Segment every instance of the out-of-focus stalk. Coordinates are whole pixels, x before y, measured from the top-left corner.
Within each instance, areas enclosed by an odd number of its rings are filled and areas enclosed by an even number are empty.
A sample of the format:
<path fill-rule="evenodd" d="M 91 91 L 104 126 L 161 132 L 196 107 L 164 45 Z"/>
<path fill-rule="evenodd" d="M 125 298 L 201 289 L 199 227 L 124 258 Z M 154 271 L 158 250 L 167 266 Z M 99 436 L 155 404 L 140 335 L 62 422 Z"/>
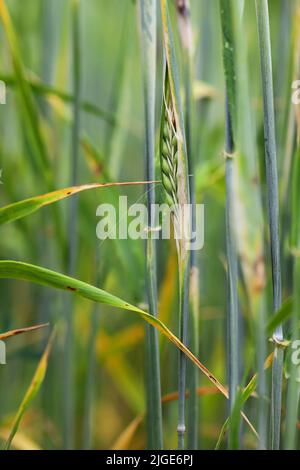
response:
<path fill-rule="evenodd" d="M 71 171 L 70 186 L 75 186 L 78 182 L 78 171 L 80 140 L 80 105 L 81 83 L 81 74 L 80 69 L 81 65 L 80 54 L 80 0 L 72 0 L 71 10 L 72 22 L 72 52 L 73 66 L 72 70 L 74 103 L 73 108 L 73 120 L 71 154 Z M 74 305 L 73 297 L 69 296 L 66 300 L 66 336 L 64 358 L 64 406 L 63 411 L 64 425 L 63 434 L 64 448 L 71 449 L 74 447 L 74 388 L 73 377 L 74 349 L 73 318 L 72 314 Z M 78 243 L 77 230 L 78 200 L 76 194 L 71 200 L 67 228 L 69 235 L 68 262 L 68 272 L 70 276 L 76 276 L 77 248 L 77 241 Z"/>

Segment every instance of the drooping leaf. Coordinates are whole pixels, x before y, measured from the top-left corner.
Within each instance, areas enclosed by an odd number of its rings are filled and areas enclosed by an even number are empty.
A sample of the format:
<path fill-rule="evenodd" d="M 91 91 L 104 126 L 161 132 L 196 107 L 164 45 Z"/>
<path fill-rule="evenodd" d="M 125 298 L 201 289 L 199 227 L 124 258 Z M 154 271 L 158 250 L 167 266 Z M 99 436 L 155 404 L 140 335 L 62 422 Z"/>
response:
<path fill-rule="evenodd" d="M 43 207 L 81 192 L 92 189 L 103 188 L 117 186 L 140 185 L 148 184 L 148 182 L 141 181 L 143 182 L 120 182 L 99 184 L 99 183 L 86 184 L 77 186 L 73 186 L 65 188 L 41 195 L 32 197 L 0 208 L 0 225 L 14 221 L 35 212 Z"/>
<path fill-rule="evenodd" d="M 90 300 L 104 304 L 134 312 L 159 331 L 165 336 L 193 362 L 201 371 L 218 389 L 228 399 L 228 390 L 193 354 L 168 328 L 166 325 L 156 318 L 139 308 L 103 290 L 82 281 L 76 279 L 45 268 L 21 262 L 4 260 L 6 261 L 0 261 L 0 278 L 12 279 L 16 279 L 33 282 L 42 285 L 68 291 Z M 258 435 L 247 417 L 243 414 L 244 418 L 255 434 Z"/>

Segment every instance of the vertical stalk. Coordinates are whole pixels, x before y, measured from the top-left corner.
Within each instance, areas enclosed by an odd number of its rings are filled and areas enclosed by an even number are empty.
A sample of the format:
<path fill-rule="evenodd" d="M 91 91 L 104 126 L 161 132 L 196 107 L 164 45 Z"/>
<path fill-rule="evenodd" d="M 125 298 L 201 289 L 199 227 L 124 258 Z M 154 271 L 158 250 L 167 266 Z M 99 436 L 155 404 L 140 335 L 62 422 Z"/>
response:
<path fill-rule="evenodd" d="M 297 130 L 296 147 L 292 168 L 291 181 L 292 186 L 291 197 L 291 230 L 290 242 L 293 258 L 293 314 L 291 323 L 292 329 L 292 341 L 299 341 L 299 328 L 300 294 L 299 290 L 300 280 L 300 216 L 299 204 L 300 172 L 300 123 L 297 119 L 297 114 L 296 105 L 291 104 L 290 115 L 291 113 L 292 123 Z M 288 382 L 286 411 L 286 420 L 285 427 L 286 429 L 284 445 L 286 450 L 292 450 L 297 448 L 297 422 L 299 418 L 299 401 L 300 395 L 299 372 L 299 365 L 293 363 L 292 357 L 289 364 L 290 370 L 290 376 Z M 294 48 L 293 79 L 297 79 L 300 71 L 300 29 L 299 25 L 300 15 L 300 0 L 295 3 L 294 32 Z M 293 139 L 291 146 L 295 143 Z M 290 350 L 294 351 L 293 346 Z"/>
<path fill-rule="evenodd" d="M 238 250 L 240 255 L 241 272 L 244 277 L 248 300 L 249 313 L 254 319 L 256 360 L 258 372 L 258 383 L 257 388 L 258 392 L 257 409 L 259 442 L 257 446 L 261 449 L 266 448 L 267 419 L 266 386 L 266 380 L 264 366 L 265 359 L 267 355 L 266 324 L 266 311 L 264 260 L 263 215 L 259 185 L 252 182 L 257 180 L 258 169 L 257 164 L 257 137 L 252 114 L 249 81 L 248 46 L 248 40 L 245 31 L 246 22 L 244 16 L 244 2 L 239 1 L 233 4 L 236 29 L 236 67 L 238 71 L 237 80 L 237 104 L 238 108 L 237 133 L 236 141 L 241 158 L 237 160 L 238 179 L 235 192 L 238 197 L 239 220 L 237 221 Z M 239 332 L 240 344 L 242 340 Z"/>
<path fill-rule="evenodd" d="M 223 43 L 223 55 L 226 85 L 226 101 L 225 124 L 226 137 L 225 141 L 226 177 L 226 240 L 227 262 L 227 280 L 228 284 L 227 307 L 227 323 L 228 369 L 230 409 L 232 412 L 237 392 L 239 371 L 238 305 L 238 284 L 237 253 L 235 231 L 234 176 L 234 155 L 235 149 L 234 132 L 235 128 L 236 86 L 235 53 L 234 44 L 233 21 L 231 0 L 220 0 L 220 7 Z"/>
<path fill-rule="evenodd" d="M 141 31 L 143 66 L 144 108 L 145 118 L 145 135 L 146 139 L 145 152 L 146 180 L 155 181 L 155 100 L 156 78 L 156 14 L 157 16 L 156 0 L 141 0 L 140 5 Z M 146 325 L 146 367 L 148 436 L 148 448 L 158 450 L 163 448 L 162 418 L 161 399 L 160 366 L 158 341 L 157 332 L 151 325 Z M 147 188 L 148 230 L 148 236 L 146 244 L 146 277 L 147 295 L 149 308 L 149 312 L 157 318 L 157 288 L 156 241 L 152 234 L 155 227 L 155 215 L 153 210 L 155 202 L 155 184 L 150 184 Z"/>
<path fill-rule="evenodd" d="M 177 428 L 178 438 L 178 449 L 185 449 L 185 437 L 186 427 L 185 423 L 186 379 L 186 356 L 179 350 L 178 386 L 178 424 Z M 188 290 L 189 282 L 189 263 L 188 263 L 180 269 L 179 280 L 179 300 L 180 304 L 179 313 L 179 337 L 183 344 L 187 345 L 188 323 L 188 304 L 189 288 Z"/>
<path fill-rule="evenodd" d="M 285 435 L 284 446 L 286 450 L 292 450 L 297 449 L 296 441 L 297 433 L 297 424 L 299 417 L 299 401 L 300 395 L 299 372 L 299 364 L 293 364 L 292 358 L 290 358 L 289 369 L 290 367 L 290 374 L 288 382 L 287 399 L 287 411 L 285 425 L 286 430 Z M 300 260 L 299 251 L 300 241 L 298 240 L 297 250 L 295 250 L 294 256 L 293 281 L 294 285 L 293 306 L 293 312 L 291 324 L 292 326 L 292 347 L 294 342 L 297 346 L 299 339 L 299 325 L 300 293 L 299 289 L 300 279 Z M 300 181 L 299 174 L 300 166 L 298 163 L 298 185 Z M 291 348 L 292 354 L 296 351 Z M 300 158 L 300 154 L 298 151 L 298 159 Z"/>
<path fill-rule="evenodd" d="M 73 91 L 74 97 L 72 138 L 71 152 L 72 150 L 71 163 L 71 171 L 70 186 L 78 184 L 78 169 L 80 138 L 80 97 L 81 83 L 80 68 L 81 64 L 80 59 L 80 0 L 72 0 L 72 45 L 73 71 Z M 73 308 L 73 297 L 69 296 L 67 300 L 66 311 L 66 337 L 64 361 L 64 430 L 63 434 L 64 448 L 69 449 L 73 447 L 74 443 L 74 396 L 73 373 L 73 350 L 74 346 L 73 341 L 73 318 L 72 314 Z M 68 220 L 69 241 L 68 258 L 68 272 L 70 276 L 75 276 L 76 272 L 77 250 L 77 244 L 78 240 L 77 233 L 77 222 L 78 200 L 76 195 L 70 202 L 70 208 Z"/>
<path fill-rule="evenodd" d="M 237 286 L 238 282 L 237 267 L 237 253 L 234 229 L 234 162 L 231 156 L 234 152 L 234 146 L 231 126 L 232 122 L 230 116 L 228 102 L 228 97 L 226 100 L 226 119 L 225 117 L 226 133 L 225 149 L 226 155 L 226 241 L 228 281 L 228 337 L 229 369 L 229 392 L 230 408 L 232 411 L 237 393 L 238 381 L 239 363 L 238 359 L 239 355 L 238 328 L 238 295 Z"/>
<path fill-rule="evenodd" d="M 268 193 L 268 209 L 271 252 L 273 290 L 273 305 L 274 311 L 277 311 L 281 305 L 281 278 L 280 255 L 279 230 L 279 208 L 278 187 L 277 164 L 274 109 L 272 65 L 270 33 L 268 4 L 268 0 L 256 0 L 256 9 L 258 29 L 261 64 L 261 73 L 263 94 L 264 116 L 265 154 L 266 173 Z M 277 345 L 284 338 L 281 324 L 276 330 L 274 334 L 274 340 L 275 346 L 272 373 L 271 416 L 271 440 L 270 444 L 272 449 L 279 449 L 280 441 L 281 408 L 282 392 L 283 349 Z"/>
<path fill-rule="evenodd" d="M 192 233 L 195 233 L 196 226 L 195 215 L 195 204 L 194 163 L 192 147 L 192 110 L 193 106 L 192 89 L 193 72 L 192 67 L 193 52 L 192 33 L 190 6 L 189 0 L 176 0 L 180 36 L 183 53 L 184 78 L 185 100 L 185 123 L 186 141 L 189 170 L 189 176 L 190 200 L 192 208 L 191 221 L 191 225 Z M 190 277 L 189 275 L 190 289 L 189 302 L 191 314 L 190 320 L 191 328 L 191 334 L 189 338 L 190 349 L 197 358 L 199 354 L 199 322 L 198 318 L 199 310 L 199 293 L 198 272 L 196 251 L 192 250 L 190 256 Z M 187 378 L 189 391 L 188 410 L 188 449 L 197 449 L 198 443 L 198 416 L 199 412 L 197 392 L 198 380 L 198 373 L 197 369 L 193 364 L 189 364 Z"/>
<path fill-rule="evenodd" d="M 179 335 L 182 342 L 186 344 L 188 325 L 188 301 L 190 254 L 188 245 L 190 241 L 190 215 L 187 210 L 190 198 L 188 174 L 188 163 L 184 124 L 180 94 L 180 87 L 178 70 L 171 23 L 167 0 L 161 0 L 161 5 L 164 47 L 166 58 L 166 65 L 162 111 L 160 149 L 160 155 L 162 175 L 162 180 L 166 193 L 167 200 L 174 209 L 173 213 L 174 231 L 180 237 L 176 239 L 177 245 L 180 301 L 179 312 Z M 185 449 L 185 415 L 186 359 L 184 354 L 179 352 L 179 376 L 178 385 L 179 389 L 178 410 L 178 449 Z"/>

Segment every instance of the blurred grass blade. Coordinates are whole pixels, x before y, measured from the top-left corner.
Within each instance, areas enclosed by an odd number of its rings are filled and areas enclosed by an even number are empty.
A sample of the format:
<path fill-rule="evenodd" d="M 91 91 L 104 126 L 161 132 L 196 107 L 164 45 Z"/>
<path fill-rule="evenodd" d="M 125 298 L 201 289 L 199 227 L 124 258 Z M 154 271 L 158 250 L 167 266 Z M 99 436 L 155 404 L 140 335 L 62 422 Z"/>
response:
<path fill-rule="evenodd" d="M 46 327 L 50 325 L 47 322 L 46 324 L 42 324 L 24 328 L 12 330 L 4 333 L 0 333 L 0 340 L 5 340 L 11 337 L 21 334 L 38 330 Z"/>
<path fill-rule="evenodd" d="M 114 442 L 110 449 L 113 450 L 128 450 L 130 445 L 133 440 L 134 436 L 138 429 L 144 418 L 144 413 L 141 413 L 133 419 L 119 436 Z M 220 392 L 215 386 L 201 386 L 203 387 L 198 387 L 196 392 L 198 397 L 213 395 Z M 161 400 L 162 404 L 172 403 L 178 399 L 178 391 L 174 391 L 176 392 L 171 392 L 163 396 Z M 189 392 L 185 395 L 189 396 Z"/>
<path fill-rule="evenodd" d="M 53 185 L 53 179 L 50 170 L 50 162 L 48 154 L 40 127 L 40 121 L 31 88 L 28 83 L 25 69 L 22 60 L 22 56 L 16 33 L 4 0 L 0 0 L 0 18 L 2 21 L 10 48 L 14 70 L 22 103 L 22 109 L 24 114 L 25 128 L 28 133 L 28 137 L 31 149 L 33 153 L 36 165 L 43 175 L 48 188 L 51 189 Z"/>
<path fill-rule="evenodd" d="M 217 388 L 227 399 L 228 397 L 228 391 L 226 387 L 219 382 L 219 381 L 167 327 L 166 325 L 152 315 L 133 305 L 103 290 L 84 282 L 59 273 L 45 268 L 21 262 L 4 260 L 6 261 L 0 261 L 0 278 L 9 279 L 17 279 L 31 282 L 71 292 L 89 300 L 134 312 L 159 331 L 165 336 L 193 362 L 201 371 Z M 247 417 L 243 414 L 245 420 L 256 435 L 257 434 Z"/>
<path fill-rule="evenodd" d="M 0 208 L 0 225 L 12 222 L 35 212 L 43 207 L 81 192 L 83 191 L 100 188 L 113 187 L 118 186 L 139 185 L 148 184 L 149 182 L 142 181 L 140 182 L 128 182 L 102 183 L 104 184 L 96 183 L 68 187 L 41 195 L 32 197 Z"/>
<path fill-rule="evenodd" d="M 144 414 L 140 414 L 132 421 L 129 424 L 119 436 L 115 441 L 110 448 L 110 450 L 128 450 L 130 449 L 130 445 L 137 430 L 143 420 L 144 416 Z"/>
<path fill-rule="evenodd" d="M 43 449 L 35 442 L 26 435 L 24 433 L 18 432 L 15 436 L 13 440 L 13 444 L 12 445 L 15 450 L 26 451 L 30 450 L 31 451 L 38 451 Z M 0 437 L 3 441 L 7 441 L 8 438 L 10 434 L 10 428 L 4 427 L 5 428 L 0 428 Z"/>
<path fill-rule="evenodd" d="M 244 388 L 240 388 L 238 391 L 235 403 L 232 411 L 229 417 L 229 447 L 231 450 L 238 449 L 239 436 L 240 428 L 240 418 L 243 407 L 252 394 L 254 393 L 257 387 L 259 378 L 259 374 L 256 373 Z M 274 357 L 274 353 L 271 353 L 265 360 L 263 365 L 263 369 L 262 373 L 266 370 L 272 365 Z M 261 442 L 261 438 L 259 441 Z"/>
<path fill-rule="evenodd" d="M 140 0 L 140 7 L 141 37 L 141 44 L 143 64 L 144 104 L 145 126 L 145 135 L 146 139 L 145 154 L 146 180 L 155 180 L 155 102 L 156 80 L 156 55 L 157 15 L 156 0 Z M 147 411 L 148 437 L 148 449 L 159 450 L 163 448 L 162 414 L 161 401 L 160 360 L 157 332 L 153 327 L 146 325 L 146 332 L 147 337 L 146 344 L 146 375 L 147 391 L 146 389 L 148 409 Z M 150 184 L 147 189 L 148 229 L 148 237 L 146 243 L 146 278 L 147 294 L 149 309 L 149 313 L 157 317 L 157 260 L 156 241 L 152 236 L 156 221 L 152 209 L 155 203 L 155 184 Z"/>
<path fill-rule="evenodd" d="M 81 119 L 80 106 L 82 82 L 81 77 L 81 39 L 80 16 L 81 0 L 72 0 L 71 5 L 71 30 L 72 64 L 71 71 L 74 100 L 72 114 L 73 117 L 71 139 L 69 169 L 70 179 L 69 184 L 73 186 L 77 185 L 80 166 L 80 139 Z M 73 298 L 67 296 L 64 303 L 64 312 L 66 329 L 65 336 L 63 370 L 64 383 L 63 406 L 63 444 L 65 449 L 72 449 L 74 446 L 74 411 L 75 407 L 74 386 L 73 380 L 74 374 L 74 363 L 73 359 L 74 353 L 74 345 L 73 302 Z M 76 274 L 78 251 L 78 198 L 76 194 L 71 200 L 68 208 L 66 232 L 69 240 L 67 256 L 67 268 L 69 276 L 75 276 Z"/>
<path fill-rule="evenodd" d="M 230 418 L 228 417 L 225 421 L 223 425 L 222 426 L 217 442 L 215 446 L 214 450 L 218 450 L 221 448 L 222 442 L 228 430 L 228 429 L 230 422 Z"/>
<path fill-rule="evenodd" d="M 258 381 L 258 374 L 253 374 L 255 375 L 251 378 L 246 387 L 238 391 L 236 400 L 234 406 L 230 415 L 225 422 L 222 428 L 216 445 L 215 450 L 219 449 L 222 443 L 222 441 L 229 428 L 231 436 L 230 434 L 229 441 L 231 451 L 232 449 L 232 442 L 234 439 L 237 440 L 237 434 L 239 431 L 239 416 L 242 415 L 242 409 L 244 405 L 250 397 L 255 391 L 257 387 Z M 272 365 L 274 355 L 271 353 L 267 358 L 264 363 L 263 369 L 266 370 Z M 237 448 L 237 442 L 236 445 Z"/>
<path fill-rule="evenodd" d="M 9 450 L 14 437 L 18 430 L 21 421 L 23 417 L 30 405 L 32 401 L 35 397 L 39 391 L 44 379 L 47 370 L 48 360 L 54 338 L 55 330 L 50 337 L 49 341 L 36 370 L 30 385 L 24 397 L 15 417 L 11 432 L 7 441 L 4 446 L 4 450 Z"/>
<path fill-rule="evenodd" d="M 269 335 L 273 334 L 276 329 L 287 320 L 288 320 L 292 313 L 293 309 L 293 299 L 291 298 L 287 298 L 282 304 L 282 305 L 278 311 L 274 313 L 272 317 L 269 321 L 267 327 L 267 332 Z"/>
<path fill-rule="evenodd" d="M 71 94 L 44 83 L 38 78 L 32 77 L 30 76 L 26 77 L 27 81 L 33 92 L 44 96 L 50 100 L 51 103 L 51 98 L 57 98 L 63 102 L 70 104 L 74 103 L 74 95 Z M 104 120 L 108 124 L 112 126 L 117 125 L 117 120 L 115 116 L 108 111 L 101 108 L 97 105 L 93 103 L 84 100 L 80 100 L 80 106 L 82 111 L 95 116 Z M 14 87 L 18 83 L 16 78 L 14 76 L 1 72 L 0 73 L 0 80 L 4 81 L 8 87 Z"/>

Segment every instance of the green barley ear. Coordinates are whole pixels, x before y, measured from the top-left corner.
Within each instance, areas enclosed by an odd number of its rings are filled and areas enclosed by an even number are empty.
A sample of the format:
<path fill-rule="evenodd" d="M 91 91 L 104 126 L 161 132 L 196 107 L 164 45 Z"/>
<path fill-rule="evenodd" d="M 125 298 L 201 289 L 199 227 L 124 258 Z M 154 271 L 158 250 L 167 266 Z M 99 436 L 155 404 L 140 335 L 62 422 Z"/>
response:
<path fill-rule="evenodd" d="M 178 162 L 178 143 L 176 129 L 176 125 L 173 106 L 171 96 L 167 67 L 166 69 L 163 100 L 161 123 L 160 148 L 160 157 L 162 180 L 163 185 L 166 192 L 166 197 L 167 201 L 170 206 L 178 204 L 178 198 L 177 194 L 178 188 L 177 178 Z"/>
<path fill-rule="evenodd" d="M 163 182 L 164 187 L 168 196 L 168 203 L 182 206 L 189 203 L 188 163 L 184 127 L 184 123 L 180 92 L 180 83 L 171 22 L 168 7 L 168 2 L 165 0 L 161 0 L 162 23 L 163 31 L 164 49 L 166 60 L 164 86 L 162 104 L 160 147 L 160 157 Z"/>
<path fill-rule="evenodd" d="M 176 239 L 179 261 L 180 264 L 185 264 L 189 256 L 187 251 L 188 236 L 189 230 L 184 230 L 184 227 L 190 227 L 190 217 L 188 211 L 183 210 L 189 202 L 188 164 L 184 130 L 181 118 L 182 114 L 179 106 L 176 91 L 175 83 L 173 80 L 173 92 L 171 87 L 172 77 L 167 62 L 165 70 L 164 87 L 163 91 L 159 150 L 161 177 L 167 203 L 172 209 L 172 214 L 175 234 L 180 234 L 180 240 Z"/>

